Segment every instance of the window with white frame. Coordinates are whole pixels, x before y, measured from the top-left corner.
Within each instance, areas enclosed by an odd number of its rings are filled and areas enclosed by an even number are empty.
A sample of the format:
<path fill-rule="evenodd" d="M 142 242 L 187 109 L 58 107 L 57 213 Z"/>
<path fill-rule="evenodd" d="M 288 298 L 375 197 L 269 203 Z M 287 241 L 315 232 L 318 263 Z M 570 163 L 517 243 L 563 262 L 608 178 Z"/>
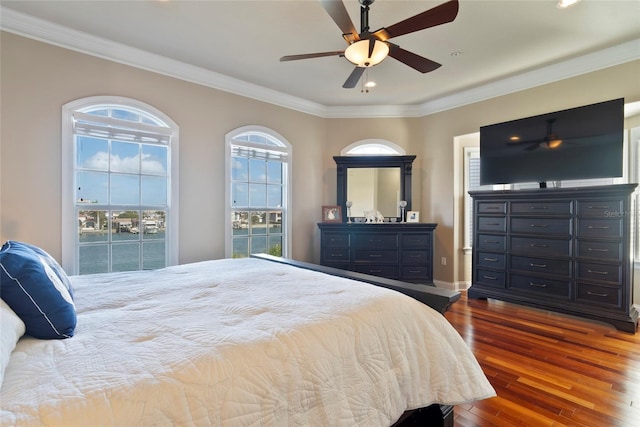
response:
<path fill-rule="evenodd" d="M 270 129 L 256 126 L 247 126 L 228 133 L 226 139 L 227 161 L 227 186 L 226 257 L 241 258 L 257 253 L 266 253 L 277 256 L 288 256 L 291 239 L 289 213 L 290 200 L 289 169 L 291 158 L 291 145 L 280 135 Z"/>
<path fill-rule="evenodd" d="M 341 155 L 349 156 L 352 155 L 404 155 L 405 151 L 403 148 L 389 141 L 380 139 L 367 139 L 358 141 L 346 147 L 341 151 Z"/>
<path fill-rule="evenodd" d="M 72 275 L 160 268 L 177 263 L 177 156 L 178 134 L 177 125 L 162 113 L 150 106 L 135 100 L 112 97 L 93 97 L 72 102 L 63 107 L 63 265 Z"/>

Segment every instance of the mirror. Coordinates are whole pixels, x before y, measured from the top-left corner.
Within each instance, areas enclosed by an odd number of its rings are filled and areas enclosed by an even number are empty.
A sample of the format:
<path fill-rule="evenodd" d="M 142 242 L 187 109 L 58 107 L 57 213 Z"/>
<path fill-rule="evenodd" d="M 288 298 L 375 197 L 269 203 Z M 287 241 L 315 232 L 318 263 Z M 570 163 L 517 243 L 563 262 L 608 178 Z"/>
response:
<path fill-rule="evenodd" d="M 363 217 L 365 210 L 378 210 L 386 218 L 400 218 L 399 201 L 404 200 L 408 202 L 405 212 L 411 209 L 411 181 L 412 163 L 416 156 L 334 156 L 337 167 L 337 204 L 343 207 L 343 222 L 347 221 L 347 213 L 346 202 L 350 200 L 353 204 L 351 208 L 351 217 Z"/>

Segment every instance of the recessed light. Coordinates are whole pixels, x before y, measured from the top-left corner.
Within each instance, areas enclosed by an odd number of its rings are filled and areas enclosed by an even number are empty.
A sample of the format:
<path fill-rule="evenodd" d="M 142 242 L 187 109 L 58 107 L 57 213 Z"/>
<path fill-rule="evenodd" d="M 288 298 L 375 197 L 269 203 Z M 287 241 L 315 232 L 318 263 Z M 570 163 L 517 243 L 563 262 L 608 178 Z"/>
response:
<path fill-rule="evenodd" d="M 461 56 L 462 54 L 462 52 L 460 51 L 453 51 L 451 54 L 452 57 Z"/>
<path fill-rule="evenodd" d="M 557 8 L 564 9 L 568 8 L 576 4 L 582 0 L 558 0 L 556 6 Z"/>

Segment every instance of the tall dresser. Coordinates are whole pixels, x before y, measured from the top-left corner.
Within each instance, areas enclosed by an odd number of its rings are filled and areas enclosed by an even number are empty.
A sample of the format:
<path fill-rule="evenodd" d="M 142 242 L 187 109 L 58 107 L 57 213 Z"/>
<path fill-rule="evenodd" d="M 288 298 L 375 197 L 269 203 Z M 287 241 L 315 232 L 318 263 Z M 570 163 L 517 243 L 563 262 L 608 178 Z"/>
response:
<path fill-rule="evenodd" d="M 633 265 L 631 245 L 632 209 L 631 195 L 637 184 L 626 184 L 583 188 L 469 192 L 473 199 L 474 215 L 472 285 L 468 291 L 469 298 L 494 298 L 607 322 L 624 331 L 635 333 L 639 313 L 633 306 Z"/>
<path fill-rule="evenodd" d="M 432 223 L 318 223 L 321 233 L 321 265 L 415 283 L 433 285 L 433 262 L 434 242 L 433 233 L 437 225 Z"/>

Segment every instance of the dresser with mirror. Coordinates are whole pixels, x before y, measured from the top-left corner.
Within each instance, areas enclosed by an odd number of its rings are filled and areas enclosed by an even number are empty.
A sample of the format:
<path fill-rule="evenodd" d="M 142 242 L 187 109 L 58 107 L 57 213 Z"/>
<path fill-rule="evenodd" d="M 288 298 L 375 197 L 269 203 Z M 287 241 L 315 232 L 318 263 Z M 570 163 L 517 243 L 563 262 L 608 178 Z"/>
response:
<path fill-rule="evenodd" d="M 412 167 L 415 156 L 386 156 L 334 156 L 336 164 L 337 203 L 344 213 L 342 223 L 318 223 L 321 233 L 321 265 L 415 283 L 433 286 L 434 231 L 437 225 L 433 223 L 404 223 L 407 211 L 411 210 L 412 202 L 411 191 Z M 366 222 L 366 211 L 378 211 L 384 219 L 383 222 Z"/>

